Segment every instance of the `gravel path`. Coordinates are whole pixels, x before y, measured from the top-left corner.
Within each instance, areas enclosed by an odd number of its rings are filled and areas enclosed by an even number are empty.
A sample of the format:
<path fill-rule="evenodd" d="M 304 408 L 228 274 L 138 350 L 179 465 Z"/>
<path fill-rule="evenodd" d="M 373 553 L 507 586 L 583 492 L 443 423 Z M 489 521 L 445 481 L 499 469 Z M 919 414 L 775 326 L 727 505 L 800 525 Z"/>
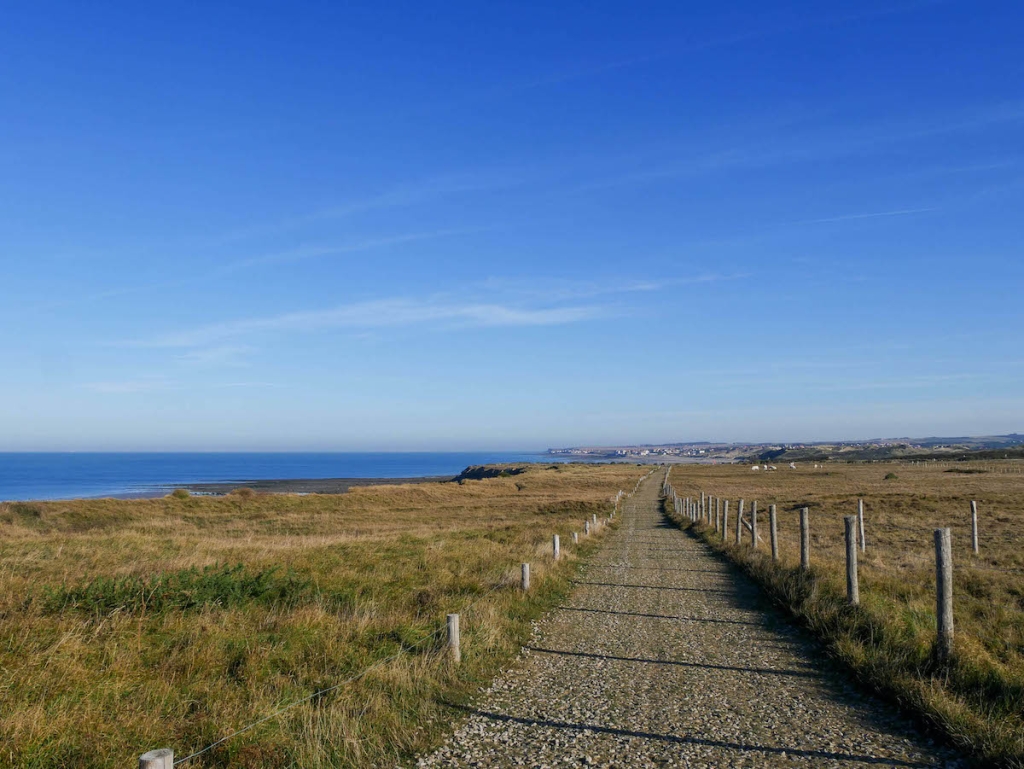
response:
<path fill-rule="evenodd" d="M 419 767 L 607 766 L 612 767 L 751 767 L 774 766 L 856 767 L 958 767 L 966 764 L 913 729 L 909 722 L 884 703 L 858 693 L 822 658 L 821 649 L 785 621 L 765 600 L 756 586 L 690 536 L 671 525 L 659 512 L 658 495 L 663 473 L 658 472 L 643 483 L 637 495 L 626 499 L 620 525 L 587 568 L 570 601 L 539 622 L 534 639 L 515 665 L 478 698 L 467 719 L 443 748 L 417 762 Z"/>

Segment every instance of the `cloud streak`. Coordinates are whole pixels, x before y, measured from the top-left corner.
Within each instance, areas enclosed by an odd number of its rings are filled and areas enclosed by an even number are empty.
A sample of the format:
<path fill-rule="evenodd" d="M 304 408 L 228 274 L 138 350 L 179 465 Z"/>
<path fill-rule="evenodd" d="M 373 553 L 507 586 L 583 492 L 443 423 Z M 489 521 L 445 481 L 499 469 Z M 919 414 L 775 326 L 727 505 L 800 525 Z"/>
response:
<path fill-rule="evenodd" d="M 129 342 L 129 346 L 157 348 L 189 348 L 202 347 L 241 337 L 267 333 L 307 333 L 333 329 L 367 329 L 394 328 L 428 324 L 452 324 L 471 327 L 522 327 L 559 325 L 591 320 L 608 313 L 606 309 L 589 306 L 572 306 L 537 308 L 526 308 L 488 303 L 465 303 L 459 304 L 403 299 L 386 299 L 348 304 L 321 310 L 291 312 L 272 316 L 241 319 L 206 325 L 141 341 Z"/>
<path fill-rule="evenodd" d="M 902 209 L 887 211 L 851 214 L 798 221 L 792 224 L 807 224 L 830 223 L 867 219 L 893 217 L 932 212 L 938 210 L 936 207 L 924 207 L 922 208 Z"/>

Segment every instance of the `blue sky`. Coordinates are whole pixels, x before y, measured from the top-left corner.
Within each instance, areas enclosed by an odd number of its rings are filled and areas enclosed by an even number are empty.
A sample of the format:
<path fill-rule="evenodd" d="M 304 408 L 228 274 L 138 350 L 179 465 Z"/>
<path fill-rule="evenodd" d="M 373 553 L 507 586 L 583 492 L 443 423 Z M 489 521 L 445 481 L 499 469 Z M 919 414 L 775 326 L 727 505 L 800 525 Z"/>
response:
<path fill-rule="evenodd" d="M 1024 6 L 1011 2 L 866 2 L 498 3 L 7 4 L 0 30 L 0 427 L 0 450 L 167 449 L 466 449 L 686 440 L 799 440 L 1024 431 L 1024 252 L 1024 59 L 1019 48 Z"/>

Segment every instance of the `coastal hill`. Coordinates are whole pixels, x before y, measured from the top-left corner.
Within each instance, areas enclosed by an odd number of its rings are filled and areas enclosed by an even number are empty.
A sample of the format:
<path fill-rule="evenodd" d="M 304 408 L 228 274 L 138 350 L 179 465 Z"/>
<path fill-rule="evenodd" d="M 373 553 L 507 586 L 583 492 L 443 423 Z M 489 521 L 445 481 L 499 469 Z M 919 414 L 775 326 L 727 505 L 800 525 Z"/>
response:
<path fill-rule="evenodd" d="M 1010 433 L 1002 435 L 971 437 L 892 438 L 855 441 L 789 443 L 727 443 L 695 442 L 610 446 L 589 446 L 547 449 L 549 455 L 590 460 L 684 463 L 720 463 L 765 461 L 782 462 L 839 460 L 846 461 L 983 459 L 1024 459 L 1024 434 Z"/>

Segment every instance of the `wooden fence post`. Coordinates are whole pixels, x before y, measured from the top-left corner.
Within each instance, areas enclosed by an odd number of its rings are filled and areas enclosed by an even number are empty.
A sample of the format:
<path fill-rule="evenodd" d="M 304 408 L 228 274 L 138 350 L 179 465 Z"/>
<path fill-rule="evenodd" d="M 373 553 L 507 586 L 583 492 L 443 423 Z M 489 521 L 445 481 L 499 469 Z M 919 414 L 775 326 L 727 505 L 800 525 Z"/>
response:
<path fill-rule="evenodd" d="M 770 527 L 770 540 L 772 559 L 775 563 L 779 561 L 777 527 L 777 509 L 775 504 L 771 504 L 769 509 Z"/>
<path fill-rule="evenodd" d="M 461 662 L 460 634 L 459 621 L 459 614 L 447 614 L 447 622 L 448 644 L 452 661 L 457 665 Z"/>
<path fill-rule="evenodd" d="M 857 513 L 859 529 L 860 549 L 863 553 L 866 549 L 866 544 L 864 522 L 864 508 L 863 499 L 858 499 L 858 515 Z"/>
<path fill-rule="evenodd" d="M 859 590 L 857 560 L 857 516 L 844 516 L 845 532 L 848 604 L 855 606 L 859 604 Z"/>
<path fill-rule="evenodd" d="M 558 534 L 554 534 L 552 539 L 553 553 L 553 560 L 558 561 L 560 557 L 560 538 Z"/>
<path fill-rule="evenodd" d="M 591 528 L 590 523 L 589 521 L 585 521 L 584 526 L 584 534 L 585 536 L 589 536 L 591 532 Z"/>
<path fill-rule="evenodd" d="M 978 523 L 977 503 L 974 499 L 970 502 L 971 512 L 972 538 L 972 550 L 975 555 L 979 555 Z"/>
<path fill-rule="evenodd" d="M 808 571 L 810 567 L 810 551 L 809 528 L 809 511 L 807 507 L 803 507 L 800 512 L 800 531 L 801 553 L 801 571 Z"/>
<path fill-rule="evenodd" d="M 598 527 L 598 518 L 596 514 L 592 514 L 592 520 L 593 528 L 596 530 Z"/>
<path fill-rule="evenodd" d="M 573 533 L 572 531 L 572 538 L 573 544 L 578 544 L 579 542 L 579 533 L 574 531 Z"/>
<path fill-rule="evenodd" d="M 725 500 L 723 504 L 723 509 L 722 534 L 723 541 L 727 539 L 728 535 L 729 504 L 729 500 Z"/>
<path fill-rule="evenodd" d="M 174 759 L 174 754 L 172 749 L 166 748 L 149 751 L 139 757 L 139 769 L 173 769 Z"/>
<path fill-rule="evenodd" d="M 530 563 L 522 563 L 521 568 L 521 586 L 523 591 L 525 592 L 529 591 L 530 585 Z"/>
<path fill-rule="evenodd" d="M 936 557 L 937 640 L 937 650 L 941 659 L 948 658 L 952 648 L 954 630 L 953 623 L 953 576 L 951 538 L 950 528 L 943 528 L 934 530 Z"/>
<path fill-rule="evenodd" d="M 757 502 L 756 500 L 752 503 L 751 518 L 751 543 L 753 548 L 757 549 L 758 545 L 757 522 Z"/>
<path fill-rule="evenodd" d="M 743 524 L 744 499 L 740 499 L 738 503 L 737 522 L 736 526 L 735 543 L 737 546 L 741 544 Z"/>

